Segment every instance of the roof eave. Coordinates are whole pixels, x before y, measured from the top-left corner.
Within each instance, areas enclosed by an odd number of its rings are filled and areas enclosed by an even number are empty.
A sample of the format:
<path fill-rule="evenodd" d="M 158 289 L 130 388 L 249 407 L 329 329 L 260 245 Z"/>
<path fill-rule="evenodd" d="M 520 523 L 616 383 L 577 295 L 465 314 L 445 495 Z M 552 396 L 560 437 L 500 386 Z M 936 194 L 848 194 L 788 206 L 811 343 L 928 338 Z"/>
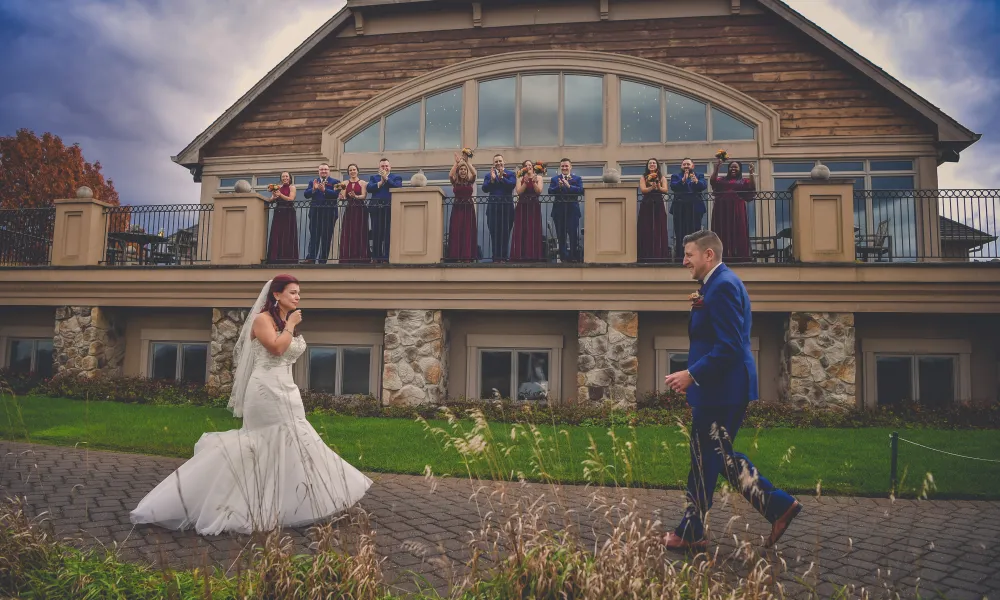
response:
<path fill-rule="evenodd" d="M 278 78 L 329 35 L 345 23 L 352 13 L 346 5 L 280 62 L 208 127 L 175 156 L 171 157 L 172 161 L 189 169 L 201 162 L 200 151 L 213 137 L 234 119 L 255 99 Z"/>

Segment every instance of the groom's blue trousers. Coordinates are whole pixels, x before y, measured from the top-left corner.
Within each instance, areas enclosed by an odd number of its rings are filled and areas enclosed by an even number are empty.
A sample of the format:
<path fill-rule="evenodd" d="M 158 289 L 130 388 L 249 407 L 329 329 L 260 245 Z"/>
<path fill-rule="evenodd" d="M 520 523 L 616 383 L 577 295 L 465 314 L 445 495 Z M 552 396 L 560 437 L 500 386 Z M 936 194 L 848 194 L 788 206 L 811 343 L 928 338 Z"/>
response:
<path fill-rule="evenodd" d="M 687 507 L 683 518 L 674 533 L 689 541 L 699 541 L 705 537 L 705 517 L 712 505 L 715 488 L 720 474 L 725 477 L 734 490 L 738 490 L 771 524 L 785 513 L 796 500 L 787 493 L 774 487 L 772 483 L 760 474 L 748 458 L 733 449 L 733 443 L 746 414 L 747 404 L 715 406 L 696 406 L 692 408 L 692 424 L 690 442 L 691 466 L 688 479 L 687 494 Z"/>

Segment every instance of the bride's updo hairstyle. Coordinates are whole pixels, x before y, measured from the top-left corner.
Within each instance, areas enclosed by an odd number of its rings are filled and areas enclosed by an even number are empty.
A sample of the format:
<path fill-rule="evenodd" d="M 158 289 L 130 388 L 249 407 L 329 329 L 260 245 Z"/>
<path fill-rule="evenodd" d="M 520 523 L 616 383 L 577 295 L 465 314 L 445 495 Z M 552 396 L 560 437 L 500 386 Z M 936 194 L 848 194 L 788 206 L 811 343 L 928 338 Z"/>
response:
<path fill-rule="evenodd" d="M 285 322 L 280 315 L 280 309 L 274 294 L 281 294 L 289 284 L 299 284 L 299 281 L 293 276 L 286 274 L 282 274 L 274 277 L 272 281 L 264 307 L 261 310 L 266 313 L 270 314 L 276 325 L 279 331 L 283 331 L 285 327 Z M 296 331 L 295 336 L 300 335 Z"/>

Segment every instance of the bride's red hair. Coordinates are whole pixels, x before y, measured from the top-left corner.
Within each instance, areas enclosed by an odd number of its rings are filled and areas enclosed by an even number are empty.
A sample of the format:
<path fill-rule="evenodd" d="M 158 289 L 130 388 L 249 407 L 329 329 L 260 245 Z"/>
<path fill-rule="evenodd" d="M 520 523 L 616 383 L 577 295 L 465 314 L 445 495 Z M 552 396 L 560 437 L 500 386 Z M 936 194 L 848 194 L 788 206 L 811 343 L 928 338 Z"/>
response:
<path fill-rule="evenodd" d="M 283 292 L 288 285 L 293 284 L 299 284 L 299 281 L 293 276 L 286 274 L 281 274 L 273 277 L 265 304 L 261 311 L 270 314 L 276 325 L 279 331 L 283 331 L 285 326 L 285 321 L 281 318 L 280 309 L 276 300 L 275 295 Z"/>

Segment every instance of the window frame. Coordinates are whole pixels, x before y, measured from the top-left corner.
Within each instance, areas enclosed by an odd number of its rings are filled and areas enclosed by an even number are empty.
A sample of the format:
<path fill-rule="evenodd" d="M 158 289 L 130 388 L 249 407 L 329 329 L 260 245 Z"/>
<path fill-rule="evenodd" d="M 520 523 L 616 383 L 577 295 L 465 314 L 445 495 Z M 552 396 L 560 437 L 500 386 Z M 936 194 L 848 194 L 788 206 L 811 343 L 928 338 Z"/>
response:
<path fill-rule="evenodd" d="M 171 381 L 180 382 L 184 382 L 181 378 L 184 368 L 184 359 L 182 350 L 184 346 L 205 346 L 206 350 L 205 373 L 205 382 L 207 383 L 210 372 L 211 360 L 211 346 L 210 342 L 199 341 L 175 340 L 158 340 L 155 339 L 147 341 L 146 345 L 148 349 L 146 371 L 148 378 L 152 378 L 154 369 L 153 362 L 156 358 L 152 348 L 154 344 L 173 345 L 176 353 L 176 360 L 175 373 Z"/>
<path fill-rule="evenodd" d="M 349 332 L 335 333 L 311 333 L 309 340 L 309 348 L 337 348 L 337 379 L 335 383 L 336 395 L 341 395 L 343 370 L 343 354 L 339 349 L 346 348 L 367 348 L 371 350 L 369 369 L 369 395 L 381 400 L 381 379 L 384 361 L 383 348 L 384 334 L 357 332 Z M 308 350 L 305 355 L 305 360 L 298 360 L 293 368 L 293 379 L 301 389 L 309 389 L 310 368 Z"/>
<path fill-rule="evenodd" d="M 12 368 L 11 362 L 12 356 L 11 348 L 14 342 L 32 342 L 32 347 L 29 373 L 38 373 L 38 350 L 37 346 L 38 342 L 46 342 L 53 344 L 55 338 L 37 334 L 31 335 L 0 335 L 0 342 L 3 346 L 2 353 L 2 362 L 3 368 L 8 369 Z M 53 360 L 52 371 L 55 372 L 54 360 L 55 356 L 55 347 L 52 348 Z"/>
<path fill-rule="evenodd" d="M 467 340 L 466 385 L 467 397 L 478 398 L 481 385 L 481 351 L 510 351 L 512 355 L 512 394 L 516 394 L 517 367 L 516 362 L 516 352 L 549 352 L 549 388 L 545 403 L 556 403 L 562 401 L 561 389 L 563 370 L 562 362 L 563 358 L 564 339 L 563 335 L 514 335 L 492 334 L 467 334 Z M 524 402 L 543 402 L 534 400 Z"/>
<path fill-rule="evenodd" d="M 175 344 L 180 352 L 180 346 L 184 344 L 203 344 L 207 346 L 205 379 L 207 383 L 213 363 L 211 348 L 211 330 L 191 329 L 141 329 L 140 334 L 140 374 L 146 378 L 152 378 L 153 369 L 152 364 L 153 357 L 152 348 L 152 343 Z M 178 358 L 174 381 L 180 381 L 179 376 L 183 369 L 182 356 L 178 355 Z"/>
<path fill-rule="evenodd" d="M 920 338 L 913 339 L 893 338 L 861 339 L 861 347 L 864 368 L 862 372 L 863 406 L 870 409 L 878 408 L 877 385 L 877 357 L 882 356 L 910 357 L 914 362 L 911 375 L 914 379 L 913 386 L 915 401 L 919 402 L 919 368 L 915 359 L 919 357 L 954 357 L 956 361 L 955 366 L 955 403 L 971 402 L 971 341 L 963 339 L 942 339 Z"/>
<path fill-rule="evenodd" d="M 758 142 L 758 128 L 755 124 L 749 123 L 743 118 L 709 100 L 684 91 L 661 85 L 654 85 L 649 82 L 619 76 L 619 84 L 618 97 L 620 106 L 621 100 L 621 85 L 626 82 L 659 89 L 660 115 L 660 142 L 626 142 L 621 139 L 621 125 L 619 121 L 619 146 L 647 146 L 654 144 L 669 146 L 678 146 L 696 144 L 737 143 Z M 667 140 L 667 98 L 668 94 L 678 95 L 705 105 L 706 135 L 706 140 Z M 744 124 L 753 131 L 753 136 L 749 139 L 715 139 L 712 120 L 712 112 L 713 108 Z"/>
<path fill-rule="evenodd" d="M 669 361 L 671 355 L 680 354 L 689 354 L 690 340 L 685 336 L 654 336 L 654 345 L 656 390 L 658 394 L 668 391 L 664 381 L 669 372 Z M 759 336 L 750 336 L 751 348 L 759 380 L 760 377 L 760 343 Z"/>
<path fill-rule="evenodd" d="M 377 154 L 404 152 L 446 152 L 460 150 L 466 133 L 465 129 L 466 99 L 464 84 L 459 84 L 422 95 L 420 99 L 395 108 L 389 112 L 383 114 L 376 120 L 369 120 L 362 126 L 344 138 L 340 149 L 342 154 Z M 455 148 L 426 148 L 426 102 L 428 98 L 444 94 L 453 91 L 458 91 L 461 104 L 459 116 L 459 145 Z M 405 150 L 386 150 L 386 120 L 393 115 L 415 105 L 419 105 L 419 142 L 417 149 Z M 361 152 L 352 152 L 347 150 L 347 144 L 355 137 L 377 123 L 378 127 L 379 150 L 375 151 Z"/>

